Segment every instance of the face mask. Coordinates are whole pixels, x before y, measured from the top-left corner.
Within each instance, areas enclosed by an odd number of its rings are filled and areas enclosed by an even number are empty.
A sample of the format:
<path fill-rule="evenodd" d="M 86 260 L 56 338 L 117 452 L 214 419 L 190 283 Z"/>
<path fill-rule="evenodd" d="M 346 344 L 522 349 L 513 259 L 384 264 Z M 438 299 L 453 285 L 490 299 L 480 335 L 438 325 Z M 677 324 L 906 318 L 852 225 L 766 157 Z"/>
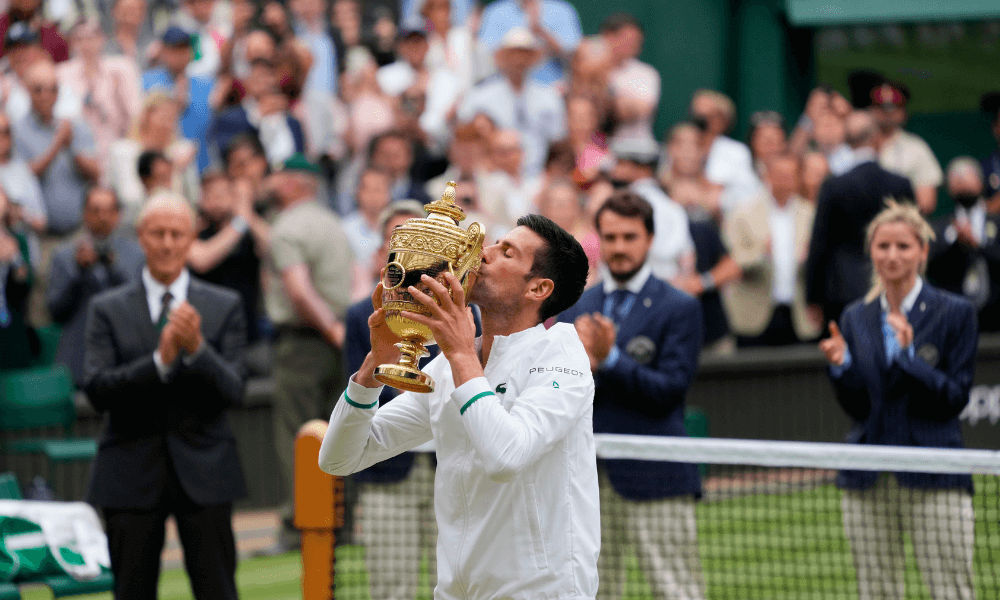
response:
<path fill-rule="evenodd" d="M 959 193 L 952 196 L 955 203 L 968 209 L 972 207 L 979 201 L 980 197 L 978 194 L 966 193 Z"/>

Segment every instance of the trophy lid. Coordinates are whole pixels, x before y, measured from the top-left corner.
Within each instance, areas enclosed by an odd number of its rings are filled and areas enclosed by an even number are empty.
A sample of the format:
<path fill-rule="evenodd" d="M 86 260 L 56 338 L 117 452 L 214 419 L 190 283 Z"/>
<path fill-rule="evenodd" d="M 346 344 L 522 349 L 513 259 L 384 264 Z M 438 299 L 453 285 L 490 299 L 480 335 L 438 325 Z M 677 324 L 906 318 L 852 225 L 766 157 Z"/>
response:
<path fill-rule="evenodd" d="M 455 202 L 457 195 L 455 182 L 451 181 L 446 184 L 446 188 L 439 200 L 427 204 L 424 208 L 428 215 L 427 219 L 456 225 L 467 217 L 465 213 Z"/>

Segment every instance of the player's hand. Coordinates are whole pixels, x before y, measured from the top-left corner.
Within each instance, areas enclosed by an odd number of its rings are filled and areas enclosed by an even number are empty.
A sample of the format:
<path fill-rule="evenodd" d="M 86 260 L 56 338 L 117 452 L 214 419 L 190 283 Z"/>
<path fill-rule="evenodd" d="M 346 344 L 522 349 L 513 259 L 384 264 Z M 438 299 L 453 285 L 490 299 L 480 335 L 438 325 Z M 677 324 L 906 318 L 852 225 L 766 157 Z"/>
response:
<path fill-rule="evenodd" d="M 837 325 L 834 321 L 829 321 L 829 327 L 830 337 L 820 341 L 819 348 L 823 353 L 827 360 L 831 365 L 838 366 L 842 365 L 844 361 L 847 345 Z"/>
<path fill-rule="evenodd" d="M 383 283 L 380 281 L 375 288 L 371 298 L 374 309 L 368 320 L 370 335 L 371 353 L 379 364 L 394 363 L 399 359 L 399 351 L 394 345 L 402 341 L 389 327 L 385 319 L 385 311 L 382 305 Z"/>
<path fill-rule="evenodd" d="M 171 312 L 169 322 L 175 325 L 178 345 L 190 355 L 195 354 L 203 342 L 203 338 L 200 327 L 200 315 L 195 308 L 185 300 Z"/>
<path fill-rule="evenodd" d="M 902 349 L 907 349 L 913 343 L 913 327 L 909 324 L 905 315 L 900 312 L 891 312 L 886 316 L 886 321 L 893 329 L 896 335 L 897 340 Z"/>
<path fill-rule="evenodd" d="M 464 291 L 457 277 L 451 273 L 445 273 L 444 277 L 447 284 L 447 288 L 434 278 L 426 275 L 421 276 L 421 285 L 425 286 L 426 292 L 411 285 L 408 290 L 415 300 L 425 306 L 431 312 L 430 316 L 403 310 L 403 316 L 430 328 L 441 351 L 450 361 L 457 356 L 477 356 L 475 345 L 475 327 L 471 309 L 466 304 Z"/>

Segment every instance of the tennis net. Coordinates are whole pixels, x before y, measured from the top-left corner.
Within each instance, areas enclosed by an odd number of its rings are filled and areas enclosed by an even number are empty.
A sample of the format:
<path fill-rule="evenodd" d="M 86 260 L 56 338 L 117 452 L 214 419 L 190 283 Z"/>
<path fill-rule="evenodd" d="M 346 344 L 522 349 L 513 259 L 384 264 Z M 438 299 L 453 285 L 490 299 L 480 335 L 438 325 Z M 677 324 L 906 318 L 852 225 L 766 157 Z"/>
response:
<path fill-rule="evenodd" d="M 1000 599 L 1000 452 L 772 441 L 653 437 L 597 434 L 603 532 L 599 598 L 819 599 L 892 598 L 963 598 Z M 336 599 L 430 598 L 433 581 L 432 463 L 427 454 L 418 456 L 408 477 L 394 483 L 363 483 L 358 504 L 354 545 L 338 547 L 335 578 Z M 691 488 L 694 473 L 700 478 L 700 497 L 670 495 Z"/>

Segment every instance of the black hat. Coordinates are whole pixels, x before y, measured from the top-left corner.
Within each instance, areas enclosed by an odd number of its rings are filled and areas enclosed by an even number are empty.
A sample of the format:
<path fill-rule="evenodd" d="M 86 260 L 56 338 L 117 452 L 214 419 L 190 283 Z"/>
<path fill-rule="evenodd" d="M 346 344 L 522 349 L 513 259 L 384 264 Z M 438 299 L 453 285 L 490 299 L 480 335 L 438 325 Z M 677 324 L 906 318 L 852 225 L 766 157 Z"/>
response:
<path fill-rule="evenodd" d="M 888 82 L 887 78 L 881 74 L 876 72 L 864 70 L 850 72 L 847 79 L 852 105 L 857 109 L 862 109 L 870 107 L 873 103 L 872 96 L 872 91 Z"/>
<path fill-rule="evenodd" d="M 996 119 L 1000 118 L 1000 91 L 993 91 L 985 94 L 981 97 L 980 104 L 980 109 L 984 112 L 988 113 L 992 119 Z"/>
<path fill-rule="evenodd" d="M 27 22 L 19 22 L 11 23 L 8 29 L 5 38 L 4 44 L 5 48 L 10 48 L 14 46 L 29 45 L 36 43 L 40 40 L 39 33 L 29 26 Z"/>

